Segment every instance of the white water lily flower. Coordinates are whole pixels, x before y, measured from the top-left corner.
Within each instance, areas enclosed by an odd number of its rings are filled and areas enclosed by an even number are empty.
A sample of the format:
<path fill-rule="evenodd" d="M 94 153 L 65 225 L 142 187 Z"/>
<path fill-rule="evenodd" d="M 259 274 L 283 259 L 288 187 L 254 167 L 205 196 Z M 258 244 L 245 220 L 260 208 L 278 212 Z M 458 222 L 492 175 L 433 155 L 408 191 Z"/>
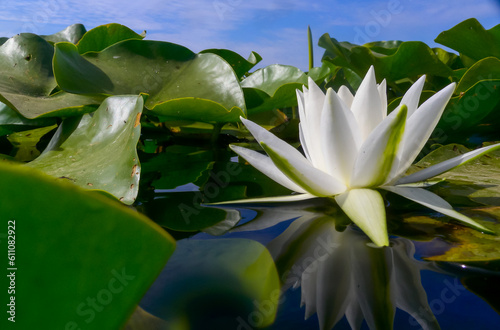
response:
<path fill-rule="evenodd" d="M 419 187 L 426 186 L 421 182 L 443 173 L 500 147 L 500 143 L 475 150 L 432 166 L 407 176 L 405 174 L 425 144 L 438 122 L 455 88 L 455 82 L 449 85 L 418 106 L 418 102 L 425 80 L 425 75 L 415 82 L 402 98 L 400 106 L 387 115 L 386 80 L 377 86 L 373 67 L 371 67 L 362 82 L 355 96 L 343 85 L 337 93 L 331 88 L 325 93 L 309 78 L 309 89 L 303 87 L 303 92 L 297 91 L 300 121 L 299 127 L 301 143 L 306 157 L 295 148 L 253 122 L 242 118 L 240 119 L 269 156 L 238 146 L 230 145 L 232 149 L 256 168 L 278 183 L 298 193 L 294 195 L 260 199 L 250 199 L 236 202 L 264 202 L 295 201 L 318 197 L 334 197 L 341 208 L 378 246 L 388 245 L 385 208 L 382 197 L 376 189 L 381 188 L 397 194 L 458 220 L 483 232 L 493 233 L 466 216 L 454 211 L 450 204 L 437 195 Z"/>

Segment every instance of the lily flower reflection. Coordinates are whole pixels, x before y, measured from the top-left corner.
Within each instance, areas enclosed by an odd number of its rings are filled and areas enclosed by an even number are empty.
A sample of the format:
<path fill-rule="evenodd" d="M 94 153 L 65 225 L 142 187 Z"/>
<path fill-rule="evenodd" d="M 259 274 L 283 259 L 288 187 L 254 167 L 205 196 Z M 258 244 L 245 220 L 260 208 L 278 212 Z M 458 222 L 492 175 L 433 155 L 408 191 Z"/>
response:
<path fill-rule="evenodd" d="M 376 247 L 365 235 L 349 226 L 344 232 L 338 232 L 335 228 L 335 220 L 328 216 L 312 217 L 304 216 L 294 221 L 283 233 L 268 244 L 268 248 L 273 256 L 281 274 L 287 274 L 283 290 L 292 286 L 301 288 L 301 302 L 305 307 L 305 319 L 317 313 L 320 329 L 330 329 L 345 316 L 352 329 L 359 329 L 364 319 L 370 329 L 392 329 L 396 308 L 406 311 L 425 329 L 439 329 L 439 325 L 429 306 L 426 293 L 421 283 L 420 270 L 430 266 L 413 258 L 415 250 L 412 242 L 403 238 L 390 239 L 390 247 L 382 248 Z"/>

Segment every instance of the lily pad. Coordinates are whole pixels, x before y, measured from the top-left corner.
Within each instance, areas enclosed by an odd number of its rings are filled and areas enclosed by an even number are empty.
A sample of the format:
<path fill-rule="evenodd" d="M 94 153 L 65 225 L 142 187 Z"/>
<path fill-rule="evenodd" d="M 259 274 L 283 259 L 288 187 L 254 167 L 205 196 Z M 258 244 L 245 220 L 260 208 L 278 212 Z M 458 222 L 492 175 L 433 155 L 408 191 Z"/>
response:
<path fill-rule="evenodd" d="M 15 235 L 15 258 L 10 258 L 11 264 L 5 274 L 15 274 L 15 302 L 16 326 L 23 329 L 119 329 L 124 325 L 138 302 L 152 283 L 174 250 L 175 243 L 169 235 L 147 218 L 104 197 L 83 190 L 69 183 L 57 181 L 29 167 L 2 164 L 0 166 L 0 180 L 2 184 L 0 203 L 5 234 L 9 225 L 11 239 L 3 236 L 0 246 L 5 251 Z M 4 329 L 13 327 L 6 315 L 0 321 Z M 3 276 L 0 282 L 6 289 L 9 285 L 9 277 Z M 47 297 L 51 297 L 51 303 L 47 305 Z M 32 317 L 21 317 L 28 314 Z"/>
<path fill-rule="evenodd" d="M 85 33 L 79 41 L 77 45 L 78 51 L 82 54 L 89 52 L 89 51 L 98 52 L 116 43 L 124 40 L 133 39 L 142 40 L 144 37 L 136 33 L 127 27 L 116 23 L 101 25 Z"/>
<path fill-rule="evenodd" d="M 107 98 L 93 115 L 86 114 L 81 119 L 70 135 L 62 132 L 65 125 L 61 125 L 46 151 L 39 157 L 26 165 L 39 169 L 52 176 L 72 182 L 81 187 L 108 192 L 126 204 L 132 204 L 137 196 L 140 173 L 140 167 L 136 148 L 140 133 L 140 118 L 143 108 L 143 99 L 139 96 L 116 96 Z"/>
<path fill-rule="evenodd" d="M 248 115 L 280 108 L 297 106 L 296 89 L 301 89 L 303 85 L 307 85 L 307 75 L 296 67 L 274 64 L 258 70 L 241 82 L 248 106 Z"/>
<path fill-rule="evenodd" d="M 80 55 L 76 46 L 70 43 L 60 43 L 55 46 L 54 71 L 58 85 L 67 92 L 79 94 L 109 94 L 113 95 L 145 93 L 149 95 L 144 105 L 158 115 L 191 120 L 200 118 L 199 121 L 216 122 L 238 121 L 240 116 L 245 114 L 245 104 L 242 91 L 237 77 L 229 64 L 220 57 L 212 53 L 195 54 L 185 47 L 165 42 L 138 40 L 131 39 L 120 42 L 109 47 L 100 52 L 93 52 Z"/>
<path fill-rule="evenodd" d="M 155 316 L 167 321 L 170 329 L 182 330 L 195 329 L 232 329 L 263 328 L 272 324 L 275 318 L 280 292 L 279 280 L 274 261 L 266 248 L 255 240 L 237 239 L 214 239 L 206 240 L 186 239 L 178 242 L 176 251 L 156 281 L 140 303 L 141 308 Z"/>
<path fill-rule="evenodd" d="M 500 24 L 486 31 L 483 26 L 474 18 L 470 18 L 458 24 L 449 30 L 441 32 L 434 41 L 455 50 L 476 61 L 484 58 L 493 56 L 499 58 L 500 58 Z"/>
<path fill-rule="evenodd" d="M 429 260 L 435 261 L 458 262 L 483 262 L 487 261 L 500 260 L 500 236 L 486 235 L 474 230 L 463 227 L 454 229 L 451 239 L 455 242 L 454 246 L 443 254 L 434 256 L 427 258 Z M 493 207 L 489 208 L 485 208 L 469 210 L 465 213 L 469 216 L 482 217 L 491 221 L 482 221 L 482 224 L 486 224 L 490 228 L 500 234 L 500 224 L 497 219 L 500 219 L 500 207 Z M 491 222 L 492 219 L 496 220 L 496 222 Z"/>
<path fill-rule="evenodd" d="M 54 44 L 58 42 L 70 42 L 76 44 L 83 36 L 87 32 L 85 27 L 81 24 L 73 24 L 61 31 L 51 35 L 41 35 L 41 37 L 49 42 Z"/>
<path fill-rule="evenodd" d="M 452 70 L 445 64 L 440 59 L 433 50 L 423 42 L 414 41 L 398 43 L 390 47 L 391 51 L 386 53 L 389 55 L 382 54 L 377 47 L 372 48 L 338 41 L 325 33 L 319 40 L 319 46 L 326 49 L 322 60 L 329 61 L 338 66 L 346 67 L 354 71 L 359 77 L 363 77 L 366 73 L 371 65 L 375 66 L 375 71 L 379 81 L 386 79 L 388 84 L 392 85 L 399 80 L 407 78 L 412 79 L 414 82 L 419 75 L 426 74 L 442 77 L 448 77 L 452 75 Z M 393 46 L 398 46 L 395 52 Z"/>
<path fill-rule="evenodd" d="M 33 34 L 20 34 L 6 41 L 0 48 L 0 100 L 27 118 L 62 116 L 70 116 L 95 111 L 95 104 L 100 104 L 104 98 L 100 96 L 74 95 L 60 91 L 52 94 L 57 85 L 53 75 L 52 60 L 54 53 L 54 47 L 41 37 Z"/>
<path fill-rule="evenodd" d="M 38 150 L 37 145 L 41 138 L 48 133 L 53 130 L 58 126 L 56 125 L 49 126 L 15 133 L 9 135 L 8 139 L 14 147 L 13 154 L 15 160 L 22 162 L 31 161 L 40 155 L 40 151 Z"/>
<path fill-rule="evenodd" d="M 8 107 L 7 105 L 0 103 L 0 136 L 11 133 L 21 131 L 28 130 L 32 128 L 44 126 L 49 126 L 55 124 L 55 120 L 47 118 L 39 119 L 28 119 L 22 116 L 17 112 Z"/>
<path fill-rule="evenodd" d="M 200 53 L 212 53 L 218 55 L 231 65 L 231 66 L 240 80 L 244 76 L 257 64 L 263 59 L 258 53 L 252 51 L 247 60 L 243 58 L 243 57 L 236 53 L 232 51 L 225 49 L 208 49 L 200 52 Z"/>
<path fill-rule="evenodd" d="M 436 193 L 451 202 L 449 198 L 466 198 L 476 203 L 491 206 L 500 206 L 500 154 L 498 151 L 490 153 L 461 166 L 436 177 L 437 178 L 445 178 L 445 181 L 431 188 Z M 471 150 L 461 145 L 452 144 L 438 148 L 431 152 L 412 167 L 411 171 L 415 171 L 433 165 L 460 155 L 470 151 Z M 456 204 L 452 202 L 453 206 L 461 206 Z"/>

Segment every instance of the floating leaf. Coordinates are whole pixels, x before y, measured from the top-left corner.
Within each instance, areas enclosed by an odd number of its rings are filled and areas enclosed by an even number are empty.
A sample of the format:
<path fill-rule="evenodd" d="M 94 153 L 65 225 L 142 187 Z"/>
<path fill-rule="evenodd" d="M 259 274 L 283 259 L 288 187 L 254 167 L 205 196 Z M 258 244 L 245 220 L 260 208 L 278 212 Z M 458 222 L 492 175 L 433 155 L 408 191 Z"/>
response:
<path fill-rule="evenodd" d="M 455 93 L 460 93 L 465 92 L 476 84 L 480 81 L 489 80 L 500 80 L 500 59 L 493 57 L 489 57 L 478 61 L 471 67 L 465 72 L 461 79 L 456 88 Z M 482 93 L 481 98 L 486 98 Z M 493 90 L 488 93 L 492 94 Z M 496 92 L 500 94 L 500 91 Z"/>
<path fill-rule="evenodd" d="M 492 152 L 468 163 L 445 173 L 436 178 L 446 178 L 446 181 L 434 186 L 432 190 L 446 199 L 452 198 L 463 197 L 484 205 L 491 205 L 500 206 L 500 154 L 497 152 Z M 451 144 L 439 148 L 433 151 L 413 166 L 412 171 L 430 166 L 471 151 L 462 145 Z M 451 204 L 456 206 L 456 203 Z"/>
<path fill-rule="evenodd" d="M 202 240 L 189 239 L 179 241 L 176 250 L 161 274 L 141 302 L 140 306 L 148 312 L 167 321 L 170 329 L 236 329 L 243 326 L 247 328 L 261 328 L 271 325 L 275 318 L 280 289 L 278 276 L 275 265 L 267 249 L 257 241 L 242 239 L 232 239 Z"/>
<path fill-rule="evenodd" d="M 451 98 L 437 127 L 444 130 L 447 134 L 454 135 L 459 135 L 472 128 L 478 133 L 477 125 L 482 124 L 490 125 L 494 122 L 484 122 L 484 118 L 499 111 L 500 99 L 500 79 L 495 79 L 491 80 L 480 80 L 471 87 L 457 96 Z M 500 116 L 496 115 L 493 120 L 498 123 Z M 488 127 L 481 127 L 480 130 L 488 129 Z"/>
<path fill-rule="evenodd" d="M 449 30 L 441 32 L 435 40 L 436 42 L 453 49 L 476 61 L 484 58 L 493 56 L 499 58 L 500 58 L 500 24 L 486 31 L 483 26 L 474 18 L 470 18 L 458 24 Z"/>
<path fill-rule="evenodd" d="M 2 211 L 2 222 L 5 234 L 9 225 L 16 240 L 15 258 L 10 266 L 17 269 L 6 270 L 7 274 L 15 273 L 15 282 L 16 326 L 23 329 L 118 329 L 122 327 L 173 251 L 175 243 L 170 236 L 147 218 L 104 197 L 83 190 L 69 183 L 55 182 L 49 177 L 25 166 L 0 164 L 0 180 L 2 184 L 0 207 Z M 8 314 L 1 318 L 1 327 L 5 329 L 13 327 Z M 3 236 L 0 245 L 7 252 L 7 236 Z M 8 288 L 8 278 L 4 275 L 0 281 L 3 287 Z M 47 305 L 47 296 L 54 300 Z M 28 314 L 32 317 L 21 317 Z M 57 317 L 53 316 L 57 309 Z"/>
<path fill-rule="evenodd" d="M 81 39 L 83 35 L 87 32 L 85 27 L 81 24 L 73 24 L 61 31 L 51 35 L 41 35 L 41 37 L 49 42 L 53 43 L 62 42 L 70 42 L 75 44 Z"/>
<path fill-rule="evenodd" d="M 144 93 L 149 95 L 144 105 L 159 115 L 171 118 L 216 122 L 239 121 L 239 117 L 245 113 L 245 103 L 238 79 L 228 63 L 218 56 L 210 53 L 195 54 L 185 47 L 165 42 L 138 40 L 124 40 L 99 52 L 80 55 L 75 45 L 68 43 L 60 43 L 55 46 L 54 71 L 59 86 L 67 92 L 81 94 L 110 94 L 115 95 Z"/>
<path fill-rule="evenodd" d="M 322 60 L 328 61 L 338 66 L 351 69 L 357 76 L 362 77 L 365 75 L 371 65 L 375 66 L 375 71 L 377 75 L 377 81 L 384 79 L 395 88 L 398 89 L 396 82 L 403 79 L 409 79 L 414 82 L 420 75 L 426 74 L 445 78 L 452 75 L 452 70 L 444 63 L 440 59 L 432 49 L 424 43 L 416 41 L 396 43 L 390 47 L 390 51 L 384 52 L 388 55 L 381 54 L 380 44 L 370 45 L 373 49 L 366 46 L 360 46 L 344 42 L 339 42 L 325 33 L 319 40 L 319 46 L 325 48 L 325 53 Z M 396 52 L 394 46 L 398 46 Z"/>
<path fill-rule="evenodd" d="M 457 242 L 454 246 L 443 254 L 434 256 L 427 258 L 427 260 L 453 262 L 471 262 L 500 260 L 500 237 L 496 236 L 483 234 L 477 231 L 463 227 L 459 227 L 454 230 L 452 234 L 448 239 Z M 497 222 L 500 217 L 500 207 L 492 207 L 490 208 L 473 209 L 465 212 L 468 216 L 485 218 L 491 221 L 483 221 L 482 224 L 485 224 L 496 232 L 500 234 L 500 223 Z M 496 224 L 491 222 L 492 219 L 497 220 Z"/>
<path fill-rule="evenodd" d="M 40 119 L 28 119 L 22 116 L 17 112 L 8 107 L 7 105 L 0 103 L 0 136 L 3 135 L 25 130 L 28 130 L 35 127 L 45 126 L 49 126 L 55 124 L 55 120 L 46 118 Z"/>
<path fill-rule="evenodd" d="M 54 52 L 53 46 L 39 36 L 32 34 L 20 34 L 6 41 L 0 48 L 0 100 L 11 108 L 18 111 L 22 115 L 27 118 L 58 116 L 70 116 L 95 111 L 95 104 L 100 104 L 104 98 L 100 96 L 72 95 L 61 91 L 51 95 L 57 85 L 54 78 L 52 68 L 52 60 Z"/>
<path fill-rule="evenodd" d="M 200 205 L 203 201 L 204 195 L 198 191 L 191 191 L 183 192 L 179 191 L 164 194 L 156 193 L 154 199 L 150 201 L 142 203 L 143 212 L 149 217 L 161 226 L 177 231 L 190 232 L 198 231 L 212 226 L 228 218 L 236 221 L 240 219 L 239 213 L 213 207 L 209 207 Z"/>
<path fill-rule="evenodd" d="M 85 33 L 77 45 L 78 51 L 82 54 L 89 52 L 89 51 L 98 52 L 120 41 L 131 39 L 137 39 L 141 40 L 144 38 L 127 27 L 116 23 L 101 25 Z"/>
<path fill-rule="evenodd" d="M 10 134 L 7 139 L 10 141 L 14 148 L 15 160 L 22 162 L 31 161 L 40 155 L 40 151 L 37 149 L 37 145 L 40 140 L 44 135 L 53 130 L 58 126 L 56 125 L 49 126 Z"/>
<path fill-rule="evenodd" d="M 140 134 L 140 124 L 139 120 L 143 109 L 143 99 L 139 96 L 117 96 L 107 98 L 93 115 L 84 115 L 70 135 L 61 133 L 65 125 L 59 127 L 59 133 L 55 135 L 48 148 L 43 154 L 28 165 L 55 177 L 70 181 L 81 187 L 106 191 L 126 204 L 132 204 L 137 196 L 140 173 L 140 167 L 136 147 Z"/>
<path fill-rule="evenodd" d="M 232 51 L 224 49 L 208 49 L 200 52 L 200 53 L 212 53 L 218 55 L 231 65 L 236 74 L 240 79 L 246 74 L 258 63 L 262 60 L 262 57 L 258 54 L 252 51 L 250 55 L 246 60 L 238 54 Z"/>
<path fill-rule="evenodd" d="M 296 89 L 301 89 L 304 84 L 307 85 L 307 75 L 296 67 L 274 64 L 258 70 L 248 77 L 244 79 L 241 83 L 247 101 L 249 114 L 254 114 L 259 112 L 272 110 L 274 109 L 295 106 L 297 105 L 296 93 Z"/>

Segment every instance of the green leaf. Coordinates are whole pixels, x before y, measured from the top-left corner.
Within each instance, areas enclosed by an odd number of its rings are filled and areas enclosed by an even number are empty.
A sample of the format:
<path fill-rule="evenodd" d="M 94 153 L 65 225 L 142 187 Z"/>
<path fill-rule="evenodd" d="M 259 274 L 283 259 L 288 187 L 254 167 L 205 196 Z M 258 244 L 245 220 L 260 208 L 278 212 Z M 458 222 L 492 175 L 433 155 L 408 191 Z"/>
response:
<path fill-rule="evenodd" d="M 452 240 L 456 243 L 448 250 L 443 254 L 433 256 L 425 259 L 435 261 L 456 262 L 464 263 L 493 261 L 494 260 L 500 260 L 500 237 L 483 234 L 477 231 L 462 227 L 454 230 L 452 234 L 448 239 Z M 497 222 L 500 217 L 500 207 L 492 207 L 487 208 L 473 209 L 466 212 L 468 216 L 475 216 L 489 221 L 481 221 L 487 226 L 500 234 L 500 223 Z M 491 222 L 491 219 L 496 219 L 496 222 Z"/>
<path fill-rule="evenodd" d="M 500 59 L 493 57 L 489 57 L 478 61 L 465 72 L 457 86 L 455 92 L 460 93 L 465 92 L 476 84 L 480 81 L 491 80 L 500 80 Z"/>
<path fill-rule="evenodd" d="M 275 64 L 258 70 L 241 82 L 247 103 L 249 115 L 270 110 L 287 107 L 297 106 L 296 89 L 301 89 L 303 85 L 307 85 L 307 75 L 297 68 L 290 66 Z"/>
<path fill-rule="evenodd" d="M 441 32 L 435 40 L 436 42 L 453 49 L 476 61 L 490 56 L 500 58 L 500 24 L 486 31 L 483 26 L 474 18 L 470 18 L 458 24 L 449 30 Z"/>
<path fill-rule="evenodd" d="M 48 148 L 42 155 L 27 165 L 41 170 L 49 175 L 70 181 L 81 187 L 98 190 L 106 191 L 126 204 L 132 204 L 137 196 L 140 173 L 140 167 L 138 159 L 136 146 L 140 135 L 140 126 L 139 121 L 143 107 L 143 99 L 139 96 L 117 96 L 107 98 L 93 115 L 84 115 L 68 137 L 68 133 L 55 135 Z M 63 131 L 64 125 L 59 128 L 59 132 Z"/>
<path fill-rule="evenodd" d="M 60 43 L 55 46 L 54 71 L 59 86 L 67 92 L 79 94 L 109 94 L 113 95 L 145 93 L 149 95 L 145 104 L 148 109 L 160 115 L 191 120 L 195 119 L 212 122 L 238 121 L 239 116 L 246 112 L 243 94 L 237 77 L 229 64 L 220 57 L 212 53 L 195 54 L 185 47 L 165 42 L 138 40 L 125 40 L 109 47 L 100 52 L 91 52 L 80 56 L 77 47 L 69 43 Z M 202 108 L 194 112 L 197 107 Z"/>
<path fill-rule="evenodd" d="M 51 35 L 41 35 L 41 37 L 49 42 L 54 44 L 60 42 L 70 42 L 75 44 L 81 39 L 83 35 L 87 32 L 85 27 L 81 24 L 73 24 L 61 31 Z"/>
<path fill-rule="evenodd" d="M 500 79 L 493 79 L 491 80 L 483 80 L 479 81 L 459 95 L 451 98 L 437 127 L 444 130 L 447 134 L 454 135 L 465 134 L 462 132 L 473 129 L 476 134 L 478 130 L 476 127 L 481 124 L 491 125 L 499 123 L 500 116 L 493 116 L 493 122 L 484 122 L 484 119 L 491 114 L 493 115 L 498 112 L 500 101 L 500 94 L 498 91 L 500 88 Z M 489 127 L 479 127 L 479 130 L 484 130 Z M 467 83 L 464 80 L 464 85 Z"/>
<path fill-rule="evenodd" d="M 42 137 L 49 132 L 55 129 L 58 125 L 54 125 L 10 134 L 7 138 L 14 148 L 13 152 L 15 153 L 15 160 L 22 162 L 31 161 L 40 155 L 40 152 L 37 147 L 37 144 Z"/>
<path fill-rule="evenodd" d="M 408 78 L 414 81 L 421 75 L 426 74 L 433 76 L 444 77 L 448 77 L 452 75 L 452 70 L 445 64 L 440 59 L 432 49 L 428 47 L 425 43 L 416 41 L 397 43 L 393 46 L 398 46 L 395 52 L 393 48 L 387 55 L 376 52 L 377 47 L 372 49 L 366 46 L 362 46 L 346 43 L 341 43 L 327 34 L 324 34 L 319 41 L 319 46 L 325 48 L 325 53 L 322 59 L 330 62 L 335 65 L 345 67 L 354 71 L 358 76 L 363 77 L 366 73 L 371 65 L 374 66 L 378 82 L 385 78 L 390 85 L 402 79 Z"/>
<path fill-rule="evenodd" d="M 200 206 L 204 199 L 202 192 L 182 192 L 163 193 L 156 193 L 155 198 L 141 204 L 144 213 L 159 225 L 176 231 L 189 232 L 195 232 L 212 226 L 226 219 L 233 219 L 237 221 L 241 218 L 236 211 L 228 211 L 223 209 L 212 207 Z"/>
<path fill-rule="evenodd" d="M 258 53 L 252 52 L 246 60 L 238 54 L 232 51 L 224 49 L 208 49 L 200 52 L 200 54 L 205 53 L 210 53 L 218 55 L 231 65 L 237 76 L 240 79 L 245 75 L 258 63 L 263 59 Z"/>
<path fill-rule="evenodd" d="M 55 120 L 51 119 L 28 119 L 22 116 L 17 112 L 8 107 L 7 105 L 0 103 L 0 136 L 3 135 L 25 130 L 28 130 L 35 127 L 45 126 L 49 126 L 55 124 Z"/>
<path fill-rule="evenodd" d="M 83 190 L 69 183 L 55 182 L 50 177 L 24 166 L 0 164 L 2 225 L 6 234 L 8 226 L 14 231 L 16 248 L 13 266 L 18 269 L 7 272 L 15 272 L 16 326 L 23 329 L 77 329 L 118 329 L 122 327 L 138 302 L 152 283 L 172 253 L 175 245 L 174 240 L 158 226 L 145 217 L 104 197 Z M 2 316 L 1 327 L 7 329 L 13 324 Z M 7 252 L 7 236 L 0 241 L 1 248 Z M 0 284 L 7 289 L 9 278 L 3 275 Z M 47 305 L 47 296 L 54 300 Z M 32 317 L 21 317 L 28 314 Z"/>
<path fill-rule="evenodd" d="M 242 324 L 257 328 L 261 328 L 271 325 L 275 318 L 280 290 L 278 274 L 273 260 L 267 249 L 261 244 L 253 240 L 241 239 L 216 239 L 206 240 L 186 239 L 178 242 L 177 249 L 165 268 L 141 303 L 143 309 L 167 321 L 171 330 L 198 329 L 237 329 Z M 251 318 L 258 312 L 259 317 Z"/>
<path fill-rule="evenodd" d="M 102 103 L 103 97 L 97 96 L 73 95 L 62 92 L 51 94 L 57 85 L 53 76 L 52 63 L 54 52 L 53 46 L 39 36 L 32 34 L 20 34 L 6 41 L 0 48 L 0 100 L 11 108 L 18 111 L 22 115 L 27 118 L 62 116 L 72 116 L 96 110 L 94 105 Z"/>
<path fill-rule="evenodd" d="M 163 152 L 153 155 L 141 157 L 142 169 L 142 183 L 148 176 L 152 177 L 152 185 L 157 189 L 172 189 L 190 183 L 199 183 L 200 185 L 206 182 L 209 176 L 209 170 L 213 168 L 214 158 L 213 152 L 199 148 L 185 146 L 176 145 L 166 148 Z"/>
<path fill-rule="evenodd" d="M 144 37 L 136 33 L 127 27 L 116 23 L 101 25 L 85 33 L 77 45 L 78 50 L 80 54 L 83 54 L 91 51 L 98 52 L 118 42 L 130 39 L 137 39 L 142 40 Z"/>
<path fill-rule="evenodd" d="M 459 167 L 438 176 L 438 178 L 445 178 L 447 180 L 431 188 L 432 191 L 446 199 L 454 206 L 467 205 L 489 205 L 500 206 L 500 170 L 500 151 L 494 151 Z M 437 164 L 452 158 L 469 152 L 471 150 L 461 145 L 451 144 L 439 148 L 433 151 L 423 158 L 411 168 L 412 172 Z"/>

